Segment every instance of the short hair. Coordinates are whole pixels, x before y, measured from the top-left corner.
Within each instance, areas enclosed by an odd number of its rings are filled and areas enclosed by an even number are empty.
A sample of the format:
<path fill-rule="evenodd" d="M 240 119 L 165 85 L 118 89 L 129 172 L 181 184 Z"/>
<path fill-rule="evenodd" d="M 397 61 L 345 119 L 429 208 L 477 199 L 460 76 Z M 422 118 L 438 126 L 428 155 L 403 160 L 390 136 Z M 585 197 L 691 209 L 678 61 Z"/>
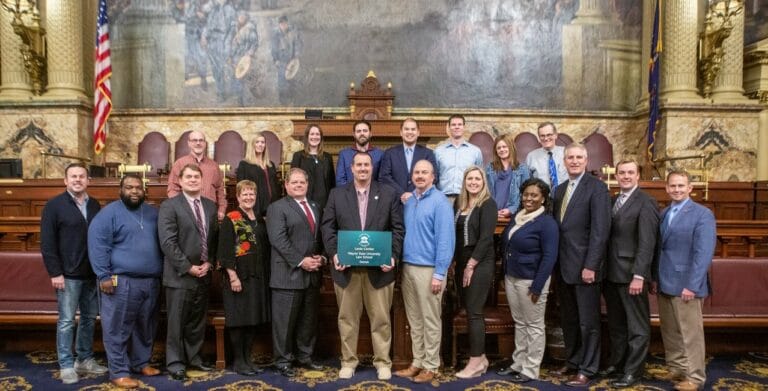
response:
<path fill-rule="evenodd" d="M 405 123 L 410 121 L 415 123 L 417 129 L 419 129 L 419 124 L 417 120 L 411 117 L 407 117 L 401 122 L 400 126 L 401 130 L 403 128 Z"/>
<path fill-rule="evenodd" d="M 65 171 L 65 178 L 68 174 L 68 171 L 72 168 L 83 168 L 86 172 L 86 176 L 90 176 L 89 170 L 87 166 L 84 163 L 80 162 L 74 162 L 66 166 Z"/>
<path fill-rule="evenodd" d="M 510 154 L 510 166 L 512 170 L 516 170 L 519 164 L 517 160 L 516 149 L 514 141 L 511 136 L 511 134 L 504 134 L 499 136 L 498 136 L 494 142 L 492 151 L 493 155 L 493 159 L 491 163 L 492 169 L 497 172 L 502 172 L 504 169 L 503 164 L 496 150 L 497 145 L 501 142 L 504 142 L 508 147 Z"/>
<path fill-rule="evenodd" d="M 538 188 L 542 194 L 544 200 L 543 205 L 547 213 L 551 212 L 551 199 L 550 194 L 551 190 L 550 185 L 541 179 L 536 177 L 532 177 L 522 183 L 520 187 L 520 203 L 519 207 L 522 208 L 522 203 L 523 195 L 524 191 L 527 187 L 534 186 Z"/>
<path fill-rule="evenodd" d="M 684 169 L 680 168 L 674 168 L 668 172 L 666 182 L 669 182 L 669 178 L 674 175 L 682 176 L 686 178 L 688 183 L 690 184 L 691 180 L 691 176 L 689 172 Z"/>
<path fill-rule="evenodd" d="M 122 190 L 122 188 L 126 179 L 130 178 L 138 180 L 142 185 L 142 189 L 143 187 L 143 180 L 138 174 L 134 173 L 125 173 L 123 177 L 121 179 L 119 185 Z"/>
<path fill-rule="evenodd" d="M 179 174 L 179 178 L 182 178 L 184 174 L 185 170 L 189 169 L 190 170 L 195 171 L 199 173 L 202 178 L 203 174 L 203 173 L 201 169 L 197 164 L 193 163 L 189 163 L 185 165 L 184 165 L 180 171 Z"/>
<path fill-rule="evenodd" d="M 630 164 L 632 163 L 635 164 L 638 170 L 638 174 L 642 170 L 640 165 L 636 159 L 627 157 L 628 158 L 623 158 L 613 166 L 618 170 L 619 165 Z"/>
<path fill-rule="evenodd" d="M 371 164 L 373 164 L 373 157 L 367 152 L 360 151 L 356 151 L 356 152 L 353 156 L 352 161 L 350 165 L 354 165 L 355 160 L 357 156 L 364 155 L 368 157 L 371 161 Z"/>
<path fill-rule="evenodd" d="M 466 124 L 466 120 L 464 116 L 460 114 L 453 114 L 449 116 L 448 121 L 449 124 L 454 119 L 458 118 L 462 120 L 462 124 Z"/>
<path fill-rule="evenodd" d="M 357 126 L 357 125 L 361 124 L 365 124 L 368 128 L 369 131 L 372 131 L 372 127 L 370 122 L 366 120 L 359 120 L 355 121 L 352 127 L 354 133 Z"/>
<path fill-rule="evenodd" d="M 287 16 L 283 15 L 281 15 L 278 19 L 278 23 L 288 23 L 288 19 Z"/>
<path fill-rule="evenodd" d="M 288 172 L 288 174 L 286 182 L 287 183 L 294 174 L 300 174 L 304 176 L 305 181 L 309 181 L 308 175 L 306 171 L 298 167 L 292 167 Z"/>
<path fill-rule="evenodd" d="M 581 149 L 584 153 L 585 157 L 589 158 L 588 157 L 588 152 L 586 148 L 583 144 L 575 142 L 574 142 L 565 147 L 565 150 L 566 154 L 568 150 L 573 149 Z"/>
<path fill-rule="evenodd" d="M 537 127 L 537 131 L 546 126 L 550 126 L 553 128 L 553 132 L 556 134 L 558 133 L 557 128 L 554 123 L 549 121 L 547 121 L 540 123 Z"/>
<path fill-rule="evenodd" d="M 304 149 L 303 151 L 305 156 L 310 156 L 310 150 L 308 138 L 310 132 L 312 128 L 317 128 L 320 134 L 321 138 L 320 142 L 318 146 L 317 153 L 318 156 L 322 156 L 323 150 L 323 139 L 324 137 L 322 129 L 318 124 L 311 123 L 307 125 L 305 129 L 303 139 Z"/>
<path fill-rule="evenodd" d="M 429 160 L 425 159 L 421 159 L 415 162 L 414 161 L 412 167 L 414 167 L 419 163 L 424 162 L 428 163 L 428 164 L 431 169 L 431 172 L 434 176 L 435 172 L 435 166 Z"/>
<path fill-rule="evenodd" d="M 236 183 L 236 195 L 240 195 L 243 190 L 248 189 L 252 189 L 255 193 L 257 190 L 257 186 L 255 182 L 245 179 L 247 180 L 242 180 Z"/>

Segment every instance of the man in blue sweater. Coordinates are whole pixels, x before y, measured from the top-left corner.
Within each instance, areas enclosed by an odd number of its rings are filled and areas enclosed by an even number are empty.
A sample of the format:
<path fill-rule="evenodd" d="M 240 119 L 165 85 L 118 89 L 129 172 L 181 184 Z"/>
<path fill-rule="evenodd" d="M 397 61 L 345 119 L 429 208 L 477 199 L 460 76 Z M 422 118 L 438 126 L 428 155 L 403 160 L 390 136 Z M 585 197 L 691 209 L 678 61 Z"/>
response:
<path fill-rule="evenodd" d="M 64 180 L 66 191 L 48 201 L 42 212 L 40 232 L 41 238 L 41 251 L 46 268 L 57 295 L 59 318 L 57 324 L 57 351 L 60 370 L 60 379 L 65 384 L 73 384 L 79 380 L 78 373 L 104 374 L 107 369 L 96 362 L 93 357 L 93 338 L 95 321 L 98 314 L 98 304 L 95 277 L 88 260 L 87 238 L 88 226 L 100 209 L 98 201 L 89 197 L 86 191 L 89 183 L 89 172 L 83 163 L 73 163 L 66 167 Z M 71 350 L 77 330 L 76 359 Z M 75 316 L 79 307 L 80 321 L 75 326 Z"/>
<path fill-rule="evenodd" d="M 411 330 L 413 360 L 409 368 L 398 371 L 394 375 L 408 378 L 417 383 L 430 383 L 436 375 L 440 364 L 441 320 L 441 302 L 446 283 L 446 275 L 453 256 L 455 240 L 453 217 L 453 208 L 445 195 L 433 186 L 435 177 L 433 164 L 426 160 L 419 160 L 414 167 L 412 177 L 415 188 L 413 196 L 406 201 L 404 211 L 405 233 L 402 262 L 402 293 L 407 317 Z"/>
<path fill-rule="evenodd" d="M 130 377 L 130 373 L 140 373 L 145 376 L 159 375 L 159 370 L 149 365 L 157 325 L 158 299 L 163 263 L 163 258 L 157 235 L 158 209 L 144 203 L 145 195 L 142 179 L 134 174 L 128 174 L 122 178 L 120 186 L 120 199 L 109 204 L 94 219 L 88 231 L 88 246 L 91 264 L 96 275 L 100 291 L 101 319 L 104 346 L 107 354 L 111 382 L 121 388 L 134 388 L 139 385 L 138 381 Z"/>

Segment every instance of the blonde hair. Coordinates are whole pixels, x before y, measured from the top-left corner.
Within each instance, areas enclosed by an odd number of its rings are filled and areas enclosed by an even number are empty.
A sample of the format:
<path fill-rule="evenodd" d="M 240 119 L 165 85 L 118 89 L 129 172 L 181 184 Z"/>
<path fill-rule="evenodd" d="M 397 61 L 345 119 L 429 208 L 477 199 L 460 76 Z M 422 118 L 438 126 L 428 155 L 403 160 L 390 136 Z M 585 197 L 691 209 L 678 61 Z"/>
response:
<path fill-rule="evenodd" d="M 254 191 L 255 192 L 257 192 L 257 187 L 256 183 L 250 180 L 240 180 L 236 185 L 236 196 L 240 196 L 243 190 L 250 189 Z"/>
<path fill-rule="evenodd" d="M 256 132 L 249 142 L 246 146 L 246 151 L 245 160 L 249 163 L 257 165 L 264 169 L 268 167 L 270 162 L 269 151 L 268 146 L 266 143 L 266 138 L 263 132 Z M 265 148 L 263 154 L 257 158 L 254 143 L 260 138 L 264 138 L 265 144 Z"/>
<path fill-rule="evenodd" d="M 472 165 L 466 169 L 463 175 L 462 186 L 459 194 L 458 201 L 459 210 L 461 211 L 471 209 L 481 204 L 491 198 L 490 192 L 488 186 L 488 182 L 484 170 L 480 167 L 476 165 Z M 470 205 L 470 196 L 466 186 L 466 178 L 472 171 L 478 171 L 483 181 L 483 186 L 478 195 L 474 204 Z"/>

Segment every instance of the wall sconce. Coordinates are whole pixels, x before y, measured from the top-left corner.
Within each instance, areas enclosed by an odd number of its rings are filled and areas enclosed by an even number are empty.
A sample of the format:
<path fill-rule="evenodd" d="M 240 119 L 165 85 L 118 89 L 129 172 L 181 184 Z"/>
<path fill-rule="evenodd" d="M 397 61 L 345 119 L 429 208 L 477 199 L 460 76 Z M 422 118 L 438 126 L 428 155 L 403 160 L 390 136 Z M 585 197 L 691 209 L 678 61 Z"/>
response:
<path fill-rule="evenodd" d="M 40 13 L 35 0 L 0 0 L 0 6 L 13 16 L 11 23 L 14 32 L 21 38 L 22 44 L 20 49 L 24 63 L 25 69 L 32 82 L 32 89 L 35 95 L 41 95 L 47 84 L 47 66 L 45 38 L 46 31 L 40 24 Z M 24 21 L 23 17 L 30 14 L 28 23 Z"/>
<path fill-rule="evenodd" d="M 708 0 L 708 8 L 705 15 L 704 31 L 700 33 L 699 48 L 699 59 L 698 63 L 699 73 L 703 96 L 709 99 L 713 84 L 720 71 L 724 53 L 723 48 L 723 41 L 730 36 L 733 27 L 731 18 L 743 10 L 743 3 L 738 0 Z"/>

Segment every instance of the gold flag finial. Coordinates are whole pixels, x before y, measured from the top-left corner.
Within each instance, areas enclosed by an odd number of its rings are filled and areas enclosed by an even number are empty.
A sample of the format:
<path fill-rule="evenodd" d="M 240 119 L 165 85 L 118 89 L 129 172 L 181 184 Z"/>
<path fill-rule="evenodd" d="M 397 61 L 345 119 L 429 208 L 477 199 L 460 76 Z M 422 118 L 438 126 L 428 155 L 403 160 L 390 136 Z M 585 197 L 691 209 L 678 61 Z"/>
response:
<path fill-rule="evenodd" d="M 370 77 L 377 78 L 373 70 L 369 70 L 368 74 L 367 74 L 366 78 Z"/>

